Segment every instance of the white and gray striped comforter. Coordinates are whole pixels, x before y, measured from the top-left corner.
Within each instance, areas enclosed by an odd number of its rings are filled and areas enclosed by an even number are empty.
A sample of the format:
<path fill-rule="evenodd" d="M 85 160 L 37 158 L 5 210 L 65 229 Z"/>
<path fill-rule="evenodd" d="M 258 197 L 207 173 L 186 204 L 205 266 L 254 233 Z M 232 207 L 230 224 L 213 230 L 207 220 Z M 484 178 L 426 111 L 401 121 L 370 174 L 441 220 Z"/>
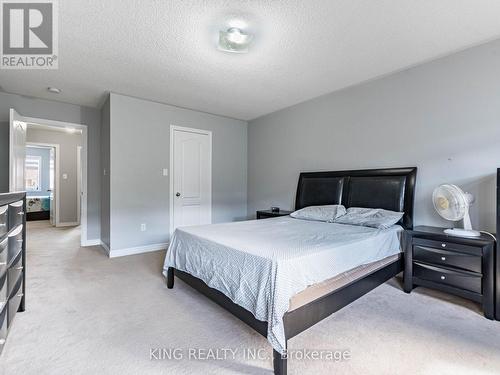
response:
<path fill-rule="evenodd" d="M 268 322 L 268 340 L 277 351 L 282 353 L 286 347 L 283 321 L 283 317 L 289 307 L 290 298 L 307 287 L 335 276 L 358 266 L 376 261 L 400 252 L 399 233 L 403 230 L 399 225 L 383 230 L 366 227 L 301 220 L 288 217 L 279 217 L 270 219 L 178 228 L 172 237 L 164 264 L 164 276 L 169 266 L 186 272 L 202 280 L 209 286 L 222 292 L 235 303 L 252 312 L 256 319 Z"/>

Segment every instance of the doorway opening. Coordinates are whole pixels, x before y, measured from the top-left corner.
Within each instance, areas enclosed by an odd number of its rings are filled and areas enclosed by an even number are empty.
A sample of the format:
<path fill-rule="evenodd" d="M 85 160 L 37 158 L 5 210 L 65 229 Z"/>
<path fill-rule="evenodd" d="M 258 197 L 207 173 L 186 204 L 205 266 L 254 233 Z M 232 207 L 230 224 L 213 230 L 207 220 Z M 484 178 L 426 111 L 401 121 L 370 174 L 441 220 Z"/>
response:
<path fill-rule="evenodd" d="M 27 210 L 26 217 L 27 221 L 49 220 L 51 225 L 57 226 L 59 222 L 59 210 L 57 206 L 59 201 L 59 164 L 60 144 L 26 142 L 25 177 L 25 181 L 27 196 Z"/>
<path fill-rule="evenodd" d="M 16 111 L 11 109 L 10 138 L 10 147 L 9 151 L 10 171 L 9 175 L 10 191 L 20 191 L 25 190 L 27 194 L 27 202 L 26 217 L 28 221 L 43 221 L 55 227 L 79 227 L 81 246 L 86 246 L 88 241 L 87 234 L 87 126 L 83 125 L 21 116 Z"/>

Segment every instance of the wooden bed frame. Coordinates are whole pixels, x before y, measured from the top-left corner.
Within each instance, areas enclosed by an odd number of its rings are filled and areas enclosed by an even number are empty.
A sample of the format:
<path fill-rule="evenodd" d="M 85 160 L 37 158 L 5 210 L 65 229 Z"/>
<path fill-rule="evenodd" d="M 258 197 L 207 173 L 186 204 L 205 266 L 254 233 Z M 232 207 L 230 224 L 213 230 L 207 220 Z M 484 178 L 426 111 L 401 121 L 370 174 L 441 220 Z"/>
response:
<path fill-rule="evenodd" d="M 34 212 L 27 212 L 26 215 L 26 220 L 29 221 L 35 221 L 46 220 L 50 220 L 50 211 L 36 211 Z"/>
<path fill-rule="evenodd" d="M 299 209 L 308 206 L 330 204 L 342 204 L 347 207 L 358 207 L 381 208 L 405 213 L 400 223 L 405 229 L 413 229 L 413 207 L 417 168 L 395 168 L 387 169 L 300 173 L 296 199 L 295 208 Z M 285 336 L 287 340 L 295 336 L 354 301 L 398 274 L 403 270 L 403 257 L 378 270 L 373 272 L 334 291 L 285 314 L 284 318 Z M 222 293 L 208 286 L 201 280 L 187 273 L 170 267 L 167 273 L 167 286 L 170 290 L 174 285 L 174 275 L 188 284 L 230 312 L 265 337 L 267 337 L 267 322 L 258 320 L 249 311 L 234 303 Z M 275 375 L 287 375 L 287 359 L 273 349 L 273 363 Z"/>

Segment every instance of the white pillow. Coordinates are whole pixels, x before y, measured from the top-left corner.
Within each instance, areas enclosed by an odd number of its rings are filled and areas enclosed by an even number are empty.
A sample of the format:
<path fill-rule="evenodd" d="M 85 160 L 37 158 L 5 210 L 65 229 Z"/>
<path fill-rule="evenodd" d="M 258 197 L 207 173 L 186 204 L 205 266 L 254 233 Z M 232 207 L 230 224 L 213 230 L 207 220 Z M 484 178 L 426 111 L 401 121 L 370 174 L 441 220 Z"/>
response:
<path fill-rule="evenodd" d="M 303 208 L 294 212 L 290 214 L 293 218 L 307 220 L 319 221 L 328 222 L 333 222 L 337 218 L 341 216 L 346 214 L 346 208 L 342 205 L 323 205 L 321 206 L 311 206 Z"/>
<path fill-rule="evenodd" d="M 354 225 L 372 227 L 380 229 L 386 229 L 399 222 L 405 213 L 381 209 L 362 208 L 356 207 L 347 208 L 347 214 L 334 220 L 335 223 Z"/>

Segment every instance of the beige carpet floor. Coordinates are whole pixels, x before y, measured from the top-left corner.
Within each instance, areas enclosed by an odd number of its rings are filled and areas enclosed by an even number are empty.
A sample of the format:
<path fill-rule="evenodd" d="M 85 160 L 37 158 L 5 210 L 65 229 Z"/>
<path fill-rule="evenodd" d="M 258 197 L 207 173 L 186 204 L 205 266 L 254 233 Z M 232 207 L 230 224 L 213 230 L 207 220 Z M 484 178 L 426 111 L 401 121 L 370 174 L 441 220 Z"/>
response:
<path fill-rule="evenodd" d="M 17 315 L 7 344 L 0 360 L 0 375 L 111 374 L 272 374 L 271 350 L 266 340 L 228 313 L 178 280 L 173 290 L 167 290 L 161 273 L 164 252 L 159 252 L 113 259 L 108 259 L 99 247 L 79 248 L 79 228 L 55 229 L 44 223 L 28 224 L 27 288 L 26 311 Z M 500 322 L 485 320 L 476 304 L 421 288 L 408 295 L 401 291 L 399 280 L 394 279 L 288 342 L 291 350 L 349 350 L 351 359 L 339 362 L 324 360 L 289 360 L 289 374 L 500 374 Z M 191 352 L 189 359 L 190 349 L 219 350 L 219 357 L 230 349 L 236 351 L 234 360 L 231 354 L 224 360 L 199 358 L 202 351 Z M 179 359 L 151 359 L 151 348 L 175 349 Z M 258 360 L 244 355 L 244 349 L 263 349 Z"/>

